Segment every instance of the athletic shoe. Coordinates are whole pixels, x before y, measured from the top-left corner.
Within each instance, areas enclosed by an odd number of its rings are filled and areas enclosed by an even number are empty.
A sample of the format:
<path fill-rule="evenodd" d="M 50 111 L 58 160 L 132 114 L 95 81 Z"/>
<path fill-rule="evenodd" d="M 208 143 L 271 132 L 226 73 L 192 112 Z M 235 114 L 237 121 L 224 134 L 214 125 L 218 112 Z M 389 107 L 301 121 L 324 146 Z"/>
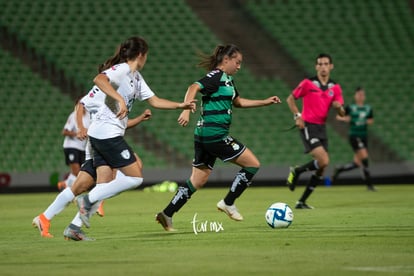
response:
<path fill-rule="evenodd" d="M 168 217 L 168 216 L 163 213 L 165 212 L 161 212 L 157 214 L 155 219 L 156 219 L 157 222 L 162 225 L 162 226 L 165 230 L 170 232 L 175 231 L 176 231 L 173 227 L 172 221 L 172 217 Z"/>
<path fill-rule="evenodd" d="M 230 206 L 225 204 L 224 200 L 220 200 L 217 204 L 217 206 L 218 210 L 223 212 L 227 214 L 230 218 L 236 221 L 241 221 L 243 220 L 243 216 L 239 213 L 235 205 L 234 204 Z"/>
<path fill-rule="evenodd" d="M 95 239 L 86 236 L 86 234 L 81 230 L 77 230 L 73 229 L 68 226 L 64 231 L 63 233 L 64 237 L 65 240 L 84 241 L 94 241 Z"/>
<path fill-rule="evenodd" d="M 298 209 L 313 209 L 315 208 L 311 206 L 306 204 L 305 202 L 298 201 L 296 204 L 295 208 Z"/>
<path fill-rule="evenodd" d="M 378 190 L 372 185 L 367 185 L 368 192 L 369 191 L 375 192 Z"/>
<path fill-rule="evenodd" d="M 98 208 L 96 212 L 96 214 L 100 216 L 100 217 L 104 217 L 104 211 L 103 207 L 104 201 L 100 201 L 102 202 L 100 203 Z"/>
<path fill-rule="evenodd" d="M 88 208 L 84 199 L 85 195 L 81 195 L 76 198 L 77 206 L 79 210 L 80 218 L 85 226 L 85 227 L 89 228 L 90 227 L 90 223 L 89 219 L 91 215 L 90 214 L 90 205 Z"/>
<path fill-rule="evenodd" d="M 287 184 L 289 189 L 292 191 L 294 191 L 296 186 L 299 175 L 298 172 L 297 174 L 294 167 L 290 167 L 289 170 L 289 174 L 287 178 L 286 184 Z"/>
<path fill-rule="evenodd" d="M 64 190 L 67 186 L 65 181 L 60 181 L 57 183 L 57 187 L 59 191 L 60 191 Z"/>
<path fill-rule="evenodd" d="M 41 236 L 45 238 L 53 238 L 53 235 L 49 233 L 50 223 L 50 222 L 42 213 L 38 216 L 37 216 L 33 219 L 32 224 L 34 227 L 38 228 L 39 231 Z"/>

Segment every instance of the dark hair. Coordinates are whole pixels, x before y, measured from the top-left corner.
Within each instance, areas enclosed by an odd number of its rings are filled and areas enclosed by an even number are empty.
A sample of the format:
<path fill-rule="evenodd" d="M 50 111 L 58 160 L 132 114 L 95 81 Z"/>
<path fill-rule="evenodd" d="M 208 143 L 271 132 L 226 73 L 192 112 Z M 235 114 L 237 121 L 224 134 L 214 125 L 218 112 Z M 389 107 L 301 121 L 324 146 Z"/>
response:
<path fill-rule="evenodd" d="M 358 86 L 356 87 L 354 92 L 356 93 L 361 91 L 365 89 L 361 86 Z"/>
<path fill-rule="evenodd" d="M 333 62 L 333 61 L 332 57 L 328 54 L 324 53 L 320 53 L 316 58 L 315 61 L 316 65 L 318 63 L 318 59 L 323 58 L 327 58 L 329 59 L 329 63 L 332 64 Z"/>
<path fill-rule="evenodd" d="M 116 64 L 122 63 L 135 58 L 140 54 L 146 54 L 148 51 L 148 44 L 143 38 L 136 36 L 129 38 L 118 46 L 113 56 L 109 58 L 102 64 L 98 66 L 98 71 L 101 72 L 107 69 Z"/>
<path fill-rule="evenodd" d="M 226 45 L 217 45 L 214 51 L 211 55 L 200 53 L 198 55 L 200 58 L 200 62 L 196 65 L 199 67 L 204 68 L 209 71 L 215 69 L 223 60 L 225 56 L 231 57 L 236 54 L 241 52 L 239 48 L 236 45 L 230 44 Z"/>

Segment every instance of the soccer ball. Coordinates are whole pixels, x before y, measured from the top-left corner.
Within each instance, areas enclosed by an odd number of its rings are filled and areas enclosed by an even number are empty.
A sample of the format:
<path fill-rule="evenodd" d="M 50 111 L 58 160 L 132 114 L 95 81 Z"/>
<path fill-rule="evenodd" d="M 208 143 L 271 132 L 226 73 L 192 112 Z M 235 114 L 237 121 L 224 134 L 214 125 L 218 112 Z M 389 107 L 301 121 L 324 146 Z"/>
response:
<path fill-rule="evenodd" d="M 289 227 L 293 220 L 293 212 L 291 208 L 285 203 L 279 202 L 272 204 L 267 210 L 265 214 L 265 218 L 268 225 L 272 228 L 285 228 Z"/>

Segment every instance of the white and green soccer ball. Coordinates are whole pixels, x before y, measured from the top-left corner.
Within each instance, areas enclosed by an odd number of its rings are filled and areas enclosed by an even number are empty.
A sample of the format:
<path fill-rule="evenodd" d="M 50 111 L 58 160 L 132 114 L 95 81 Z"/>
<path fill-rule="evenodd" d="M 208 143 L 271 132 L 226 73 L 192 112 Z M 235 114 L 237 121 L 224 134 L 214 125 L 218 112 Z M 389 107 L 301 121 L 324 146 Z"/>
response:
<path fill-rule="evenodd" d="M 289 227 L 293 220 L 294 215 L 292 210 L 286 203 L 278 202 L 277 202 L 268 207 L 265 214 L 265 218 L 268 225 L 272 228 L 285 228 Z"/>

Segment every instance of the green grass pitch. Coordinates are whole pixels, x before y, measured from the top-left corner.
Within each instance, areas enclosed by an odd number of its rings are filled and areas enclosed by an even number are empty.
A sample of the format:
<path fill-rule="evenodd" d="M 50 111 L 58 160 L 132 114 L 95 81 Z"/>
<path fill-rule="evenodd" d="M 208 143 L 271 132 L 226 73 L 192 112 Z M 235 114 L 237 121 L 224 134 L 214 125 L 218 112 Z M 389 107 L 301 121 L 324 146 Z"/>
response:
<path fill-rule="evenodd" d="M 284 187 L 250 187 L 236 203 L 245 220 L 241 222 L 235 222 L 216 210 L 215 205 L 228 191 L 223 188 L 206 188 L 197 192 L 174 218 L 174 226 L 179 231 L 167 234 L 154 220 L 154 215 L 172 199 L 173 193 L 148 193 L 140 190 L 126 192 L 105 202 L 106 215 L 102 218 L 95 216 L 91 219 L 92 227 L 84 231 L 97 240 L 92 242 L 70 242 L 63 239 L 62 232 L 77 210 L 73 203 L 52 220 L 51 232 L 56 237 L 52 239 L 41 238 L 38 231 L 31 226 L 32 218 L 42 212 L 54 199 L 57 193 L 26 194 L 0 194 L 0 275 L 222 275 L 414 275 L 414 185 L 384 185 L 378 187 L 378 192 L 369 192 L 362 186 L 348 186 L 318 187 L 308 203 L 315 206 L 314 210 L 294 210 L 294 221 L 288 229 L 271 229 L 265 222 L 264 215 L 268 205 L 278 201 L 286 202 L 292 207 L 304 188 L 299 186 L 293 194 Z M 195 231 L 192 222 L 196 216 L 197 221 Z"/>

